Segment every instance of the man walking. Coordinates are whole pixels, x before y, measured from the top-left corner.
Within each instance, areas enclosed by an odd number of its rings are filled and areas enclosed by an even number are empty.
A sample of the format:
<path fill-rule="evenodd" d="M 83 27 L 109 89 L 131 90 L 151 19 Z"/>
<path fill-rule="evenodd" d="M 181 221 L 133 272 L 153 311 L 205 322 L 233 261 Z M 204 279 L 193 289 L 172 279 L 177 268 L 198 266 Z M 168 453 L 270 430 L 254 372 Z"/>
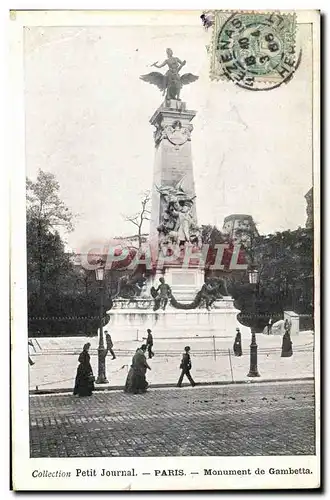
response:
<path fill-rule="evenodd" d="M 112 355 L 112 359 L 116 359 L 116 356 L 113 350 L 113 343 L 110 334 L 106 331 L 105 330 L 106 343 L 107 347 L 107 351 Z"/>
<path fill-rule="evenodd" d="M 190 355 L 190 347 L 186 345 L 185 349 L 185 353 L 183 354 L 181 362 L 180 367 L 182 371 L 177 384 L 177 387 L 181 387 L 184 375 L 186 375 L 190 383 L 193 387 L 196 385 L 190 373 L 191 367 L 192 367 Z"/>
<path fill-rule="evenodd" d="M 151 359 L 154 355 L 153 350 L 152 352 L 153 342 L 153 337 L 150 329 L 147 329 L 147 333 L 148 333 L 146 342 L 146 346 L 148 351 L 148 358 Z"/>

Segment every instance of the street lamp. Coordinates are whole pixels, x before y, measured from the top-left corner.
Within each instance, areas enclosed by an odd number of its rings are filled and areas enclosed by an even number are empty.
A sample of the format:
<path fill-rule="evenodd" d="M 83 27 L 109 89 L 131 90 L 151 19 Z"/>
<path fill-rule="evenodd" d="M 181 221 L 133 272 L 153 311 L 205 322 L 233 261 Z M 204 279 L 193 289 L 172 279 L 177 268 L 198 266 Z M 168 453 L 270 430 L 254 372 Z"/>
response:
<path fill-rule="evenodd" d="M 97 262 L 98 266 L 95 270 L 96 275 L 96 279 L 99 283 L 100 301 L 100 323 L 99 334 L 98 357 L 98 376 L 96 382 L 98 384 L 107 384 L 108 382 L 106 375 L 106 358 L 107 350 L 104 346 L 103 331 L 103 294 L 104 272 L 104 263 L 101 259 Z"/>
<path fill-rule="evenodd" d="M 259 274 L 258 269 L 257 269 L 253 267 L 248 271 L 249 279 L 250 284 L 257 284 L 258 282 Z"/>
<path fill-rule="evenodd" d="M 251 333 L 250 356 L 250 369 L 247 375 L 249 377 L 259 377 L 260 375 L 258 371 L 258 367 L 257 352 L 258 347 L 256 341 L 256 330 L 255 326 L 256 320 L 255 322 L 252 317 L 251 326 Z M 251 267 L 248 272 L 249 278 L 249 283 L 254 286 L 253 293 L 253 303 L 252 314 L 256 314 L 256 296 L 258 284 L 259 274 L 258 270 L 255 267 Z"/>

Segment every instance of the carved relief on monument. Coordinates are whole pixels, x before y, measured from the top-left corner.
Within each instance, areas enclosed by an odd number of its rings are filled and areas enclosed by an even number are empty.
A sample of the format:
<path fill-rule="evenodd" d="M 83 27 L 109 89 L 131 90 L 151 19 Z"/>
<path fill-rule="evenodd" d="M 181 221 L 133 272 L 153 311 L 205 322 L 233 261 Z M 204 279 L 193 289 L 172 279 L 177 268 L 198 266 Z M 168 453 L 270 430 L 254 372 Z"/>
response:
<path fill-rule="evenodd" d="M 175 186 L 166 186 L 156 187 L 161 197 L 162 201 L 163 211 L 160 218 L 160 224 L 157 229 L 159 234 L 159 246 L 164 255 L 168 255 L 168 249 L 179 248 L 187 244 L 191 244 L 197 247 L 201 247 L 201 236 L 200 231 L 192 214 L 192 210 L 194 205 L 195 196 L 191 196 L 184 191 L 181 186 L 182 180 Z"/>
<path fill-rule="evenodd" d="M 171 143 L 178 148 L 182 145 L 191 140 L 191 133 L 194 127 L 190 124 L 183 126 L 180 120 L 176 120 L 170 125 L 165 125 L 164 121 L 160 122 L 156 125 L 156 129 L 154 135 L 155 143 L 157 144 L 163 139 L 167 139 Z"/>

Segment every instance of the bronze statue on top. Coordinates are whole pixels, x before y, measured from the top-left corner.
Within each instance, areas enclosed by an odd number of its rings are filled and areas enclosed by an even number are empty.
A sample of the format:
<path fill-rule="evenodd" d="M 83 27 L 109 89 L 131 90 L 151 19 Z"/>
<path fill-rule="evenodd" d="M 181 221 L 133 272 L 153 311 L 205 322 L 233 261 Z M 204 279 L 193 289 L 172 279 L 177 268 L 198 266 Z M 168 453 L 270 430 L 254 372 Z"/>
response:
<path fill-rule="evenodd" d="M 166 99 L 180 100 L 180 92 L 183 85 L 189 84 L 197 80 L 199 77 L 189 73 L 184 74 L 180 77 L 179 72 L 186 63 L 186 61 L 182 61 L 177 57 L 173 57 L 173 52 L 169 47 L 166 51 L 167 55 L 167 59 L 165 59 L 163 63 L 159 64 L 156 62 L 151 65 L 157 68 L 161 68 L 167 65 L 168 66 L 168 70 L 165 75 L 159 72 L 152 72 L 148 74 L 140 76 L 142 80 L 155 85 L 163 92 L 164 96 L 166 92 Z"/>

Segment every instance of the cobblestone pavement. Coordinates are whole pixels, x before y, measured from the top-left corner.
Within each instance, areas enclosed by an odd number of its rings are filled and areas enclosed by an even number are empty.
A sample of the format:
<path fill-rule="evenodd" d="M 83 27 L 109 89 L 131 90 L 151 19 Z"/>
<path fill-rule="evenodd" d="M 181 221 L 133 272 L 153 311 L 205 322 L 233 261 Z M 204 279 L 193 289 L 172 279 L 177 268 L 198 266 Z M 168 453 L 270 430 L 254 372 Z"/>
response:
<path fill-rule="evenodd" d="M 314 387 L 312 383 L 273 383 L 238 386 L 204 387 L 173 389 L 154 389 L 143 395 L 129 395 L 122 392 L 107 392 L 95 393 L 89 398 L 79 398 L 69 395 L 30 396 L 30 443 L 31 457 L 172 456 L 299 455 L 314 454 Z"/>

